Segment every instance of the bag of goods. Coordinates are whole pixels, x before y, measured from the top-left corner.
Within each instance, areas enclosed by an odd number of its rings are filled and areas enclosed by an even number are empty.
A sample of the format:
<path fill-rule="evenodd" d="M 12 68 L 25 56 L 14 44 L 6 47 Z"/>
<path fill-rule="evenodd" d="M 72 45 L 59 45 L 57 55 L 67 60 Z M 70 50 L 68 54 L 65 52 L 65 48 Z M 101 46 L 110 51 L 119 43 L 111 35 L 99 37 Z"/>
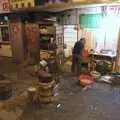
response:
<path fill-rule="evenodd" d="M 93 79 L 99 79 L 101 75 L 99 72 L 95 71 L 91 71 L 91 75 L 95 78 Z"/>
<path fill-rule="evenodd" d="M 112 83 L 111 79 L 112 81 L 112 77 L 108 75 L 104 76 L 102 76 L 99 80 L 99 82 L 102 82 L 110 84 Z"/>

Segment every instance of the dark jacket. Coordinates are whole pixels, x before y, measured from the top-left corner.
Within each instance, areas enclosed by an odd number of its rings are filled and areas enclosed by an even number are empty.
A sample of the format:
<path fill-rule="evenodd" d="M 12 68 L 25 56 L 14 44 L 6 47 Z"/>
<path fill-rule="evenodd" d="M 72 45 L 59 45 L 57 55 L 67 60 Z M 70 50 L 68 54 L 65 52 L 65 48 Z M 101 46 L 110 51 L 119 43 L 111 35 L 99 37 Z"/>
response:
<path fill-rule="evenodd" d="M 81 56 L 82 56 L 83 48 L 84 50 L 84 45 L 81 41 L 77 41 L 74 46 L 73 50 L 73 54 L 75 54 Z"/>

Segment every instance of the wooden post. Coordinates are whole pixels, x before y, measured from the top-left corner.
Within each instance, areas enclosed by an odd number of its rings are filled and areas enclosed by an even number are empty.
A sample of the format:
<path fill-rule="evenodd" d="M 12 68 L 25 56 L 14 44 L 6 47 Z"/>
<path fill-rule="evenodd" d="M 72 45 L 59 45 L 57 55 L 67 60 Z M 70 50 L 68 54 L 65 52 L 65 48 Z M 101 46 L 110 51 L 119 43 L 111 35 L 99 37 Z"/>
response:
<path fill-rule="evenodd" d="M 15 19 L 17 20 L 11 20 L 10 23 L 10 37 L 12 48 L 13 57 L 13 61 L 17 63 L 21 63 L 24 62 L 24 53 L 25 55 L 24 50 L 24 45 L 23 40 L 24 38 L 23 37 L 24 35 L 23 34 L 24 32 L 23 25 L 20 19 Z"/>
<path fill-rule="evenodd" d="M 116 61 L 115 70 L 116 72 L 120 72 L 120 29 L 119 32 L 118 42 L 117 47 L 118 45 L 117 50 L 117 56 Z"/>
<path fill-rule="evenodd" d="M 40 45 L 39 38 L 39 33 L 40 35 L 39 30 L 38 24 L 34 23 L 26 23 L 25 26 L 25 33 L 27 46 L 28 54 L 28 58 L 27 59 L 33 60 L 35 64 L 39 62 L 40 58 L 40 47 L 39 43 Z"/>

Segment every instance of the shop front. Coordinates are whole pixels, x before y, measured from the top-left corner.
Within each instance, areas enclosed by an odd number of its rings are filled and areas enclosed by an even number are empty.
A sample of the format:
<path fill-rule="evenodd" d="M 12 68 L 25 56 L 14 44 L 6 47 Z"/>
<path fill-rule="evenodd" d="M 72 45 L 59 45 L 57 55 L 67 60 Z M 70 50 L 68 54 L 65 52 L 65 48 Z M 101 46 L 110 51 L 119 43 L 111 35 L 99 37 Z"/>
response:
<path fill-rule="evenodd" d="M 111 67 L 111 71 L 115 71 L 115 66 L 118 66 L 118 62 L 116 65 L 116 58 L 118 55 L 117 48 L 118 50 L 118 40 L 120 25 L 119 21 L 120 21 L 119 5 L 115 6 L 109 6 L 91 7 L 84 7 L 69 11 L 68 11 L 61 15 L 61 18 L 59 18 L 59 23 L 64 25 L 66 24 L 70 26 L 71 25 L 76 24 L 77 26 L 77 40 L 78 40 L 83 37 L 86 38 L 86 43 L 85 47 L 91 55 L 91 51 L 92 51 L 92 55 L 99 60 L 99 58 L 105 60 L 105 61 L 109 59 L 109 61 L 107 61 Z M 67 43 L 72 44 L 71 49 L 73 48 L 74 44 L 76 41 L 75 37 L 74 39 L 74 43 L 70 40 L 67 41 Z M 72 35 L 74 36 L 76 34 Z M 71 32 L 73 33 L 75 32 Z"/>
<path fill-rule="evenodd" d="M 12 57 L 12 50 L 10 42 L 10 32 L 9 23 L 9 19 L 7 15 L 5 14 L 9 13 L 9 4 L 8 0 L 4 0 L 0 1 L 0 14 L 1 12 L 0 19 L 0 56 L 11 57 Z M 6 13 L 3 15 L 1 14 Z"/>

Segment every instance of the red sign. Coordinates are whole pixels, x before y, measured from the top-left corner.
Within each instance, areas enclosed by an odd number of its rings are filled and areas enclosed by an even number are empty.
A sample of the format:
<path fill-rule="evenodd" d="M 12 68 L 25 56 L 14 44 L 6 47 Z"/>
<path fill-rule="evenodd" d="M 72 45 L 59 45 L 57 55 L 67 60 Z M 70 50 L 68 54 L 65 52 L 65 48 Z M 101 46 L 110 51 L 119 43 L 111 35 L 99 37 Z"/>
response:
<path fill-rule="evenodd" d="M 19 31 L 19 26 L 17 25 L 13 25 L 13 29 L 12 27 L 14 33 L 17 34 Z"/>
<path fill-rule="evenodd" d="M 3 6 L 3 11 L 8 11 L 9 9 L 9 7 L 8 2 L 3 2 L 2 8 Z"/>
<path fill-rule="evenodd" d="M 108 7 L 108 11 L 109 13 L 120 14 L 120 6 L 111 6 L 113 7 Z"/>
<path fill-rule="evenodd" d="M 9 12 L 9 4 L 8 0 L 0 0 L 0 13 L 5 13 Z"/>

